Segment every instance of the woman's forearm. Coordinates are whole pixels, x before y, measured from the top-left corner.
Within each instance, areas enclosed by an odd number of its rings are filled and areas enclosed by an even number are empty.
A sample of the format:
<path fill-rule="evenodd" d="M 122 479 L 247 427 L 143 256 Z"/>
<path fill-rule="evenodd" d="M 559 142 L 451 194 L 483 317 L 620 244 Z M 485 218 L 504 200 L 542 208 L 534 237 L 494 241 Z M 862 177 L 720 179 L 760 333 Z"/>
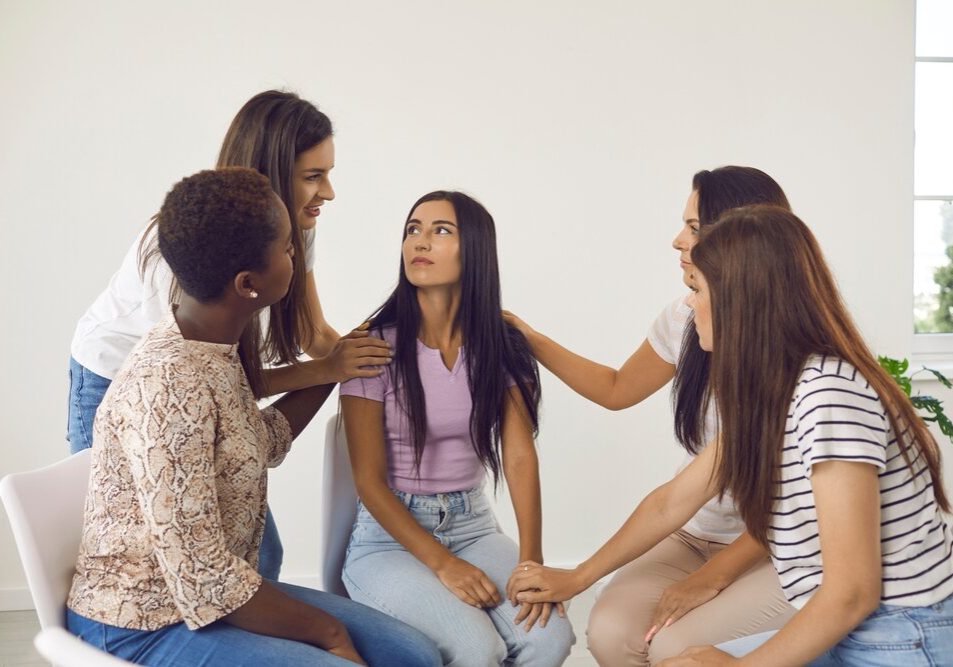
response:
<path fill-rule="evenodd" d="M 406 507 L 397 498 L 385 483 L 376 481 L 358 482 L 358 493 L 366 508 L 382 527 L 399 543 L 431 570 L 436 572 L 449 558 L 453 558 L 452 554 L 417 522 Z"/>
<path fill-rule="evenodd" d="M 519 561 L 532 560 L 539 563 L 543 563 L 542 538 L 542 515 L 538 463 L 535 451 L 531 447 L 530 451 L 508 460 L 504 457 L 504 471 L 517 522 L 519 538 Z"/>
<path fill-rule="evenodd" d="M 702 579 L 709 582 L 716 589 L 723 590 L 755 565 L 769 557 L 768 551 L 746 532 L 713 557 L 694 573 L 690 577 Z"/>
<path fill-rule="evenodd" d="M 274 407 L 280 411 L 288 421 L 292 431 L 292 437 L 297 437 L 310 422 L 318 410 L 324 403 L 335 387 L 335 384 L 326 384 L 289 392 L 274 403 Z"/>
<path fill-rule="evenodd" d="M 334 383 L 329 362 L 325 359 L 312 359 L 274 368 L 265 369 L 262 373 L 265 385 L 265 396 L 271 396 L 316 386 Z"/>
<path fill-rule="evenodd" d="M 293 598 L 263 579 L 256 593 L 246 603 L 223 618 L 225 622 L 250 632 L 302 642 L 327 650 L 333 649 L 351 643 L 345 625 L 337 619 L 324 611 Z"/>

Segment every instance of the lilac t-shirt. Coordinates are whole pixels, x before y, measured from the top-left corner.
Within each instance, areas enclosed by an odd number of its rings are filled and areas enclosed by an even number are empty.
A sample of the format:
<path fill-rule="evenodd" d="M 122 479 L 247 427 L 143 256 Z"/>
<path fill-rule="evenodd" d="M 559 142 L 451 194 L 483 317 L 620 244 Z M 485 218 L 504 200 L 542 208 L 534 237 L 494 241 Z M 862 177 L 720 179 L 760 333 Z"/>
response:
<path fill-rule="evenodd" d="M 417 353 L 419 373 L 425 397 L 427 426 L 423 451 L 419 471 L 415 470 L 413 446 L 408 420 L 398 403 L 393 368 L 376 377 L 351 379 L 340 386 L 341 396 L 355 396 L 384 403 L 384 434 L 388 465 L 388 483 L 391 488 L 408 493 L 427 495 L 465 490 L 483 486 L 485 469 L 475 453 L 469 431 L 472 402 L 465 359 L 465 348 L 461 347 L 452 371 L 447 369 L 438 350 L 426 346 L 418 340 Z M 395 328 L 385 328 L 382 337 L 393 345 L 396 339 Z"/>

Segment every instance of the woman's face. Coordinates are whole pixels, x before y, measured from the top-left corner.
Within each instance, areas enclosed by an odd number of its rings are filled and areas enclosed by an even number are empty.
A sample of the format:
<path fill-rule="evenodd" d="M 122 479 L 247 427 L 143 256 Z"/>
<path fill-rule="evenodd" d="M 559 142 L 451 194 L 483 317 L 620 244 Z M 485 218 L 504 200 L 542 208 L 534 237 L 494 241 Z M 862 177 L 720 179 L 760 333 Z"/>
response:
<path fill-rule="evenodd" d="M 402 251 L 405 273 L 409 282 L 419 288 L 460 285 L 462 270 L 460 254 L 459 231 L 455 211 L 451 202 L 443 200 L 423 202 L 415 209 L 406 225 Z"/>
<path fill-rule="evenodd" d="M 702 273 L 695 268 L 692 272 L 689 285 L 693 291 L 685 302 L 694 310 L 694 319 L 699 339 L 699 346 L 706 351 L 711 352 L 713 348 L 713 330 L 711 308 L 710 293 L 708 285 Z"/>
<path fill-rule="evenodd" d="M 294 207 L 297 224 L 302 230 L 315 228 L 317 218 L 320 214 L 320 207 L 327 201 L 333 200 L 335 195 L 330 179 L 329 173 L 334 167 L 335 156 L 333 138 L 329 137 L 311 148 L 299 154 L 295 162 L 293 179 Z"/>
<path fill-rule="evenodd" d="M 280 199 L 275 195 L 274 204 L 278 212 L 278 235 L 271 243 L 266 254 L 267 264 L 265 269 L 256 273 L 255 285 L 259 295 L 257 303 L 260 307 L 268 306 L 279 301 L 287 294 L 293 274 L 293 263 L 294 249 L 292 239 L 292 228 L 286 208 Z"/>
<path fill-rule="evenodd" d="M 690 277 L 693 267 L 690 256 L 690 251 L 697 241 L 700 226 L 698 210 L 698 192 L 693 190 L 687 200 L 683 216 L 683 225 L 681 231 L 674 239 L 672 245 L 679 253 L 680 266 L 683 271 L 683 281 L 687 286 L 691 287 Z"/>

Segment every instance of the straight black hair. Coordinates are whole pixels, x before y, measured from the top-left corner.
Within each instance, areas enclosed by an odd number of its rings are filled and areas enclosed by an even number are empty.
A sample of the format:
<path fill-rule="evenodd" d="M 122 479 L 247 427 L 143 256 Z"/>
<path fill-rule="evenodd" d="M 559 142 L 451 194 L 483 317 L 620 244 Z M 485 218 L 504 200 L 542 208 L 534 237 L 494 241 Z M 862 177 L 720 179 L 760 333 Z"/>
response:
<path fill-rule="evenodd" d="M 538 417 L 541 394 L 538 367 L 525 337 L 502 319 L 501 292 L 494 220 L 484 206 L 468 195 L 452 191 L 435 191 L 421 197 L 411 208 L 404 225 L 403 239 L 406 235 L 407 225 L 418 206 L 428 201 L 447 201 L 454 207 L 460 238 L 461 278 L 461 302 L 454 329 L 462 334 L 469 387 L 473 405 L 469 428 L 474 449 L 480 461 L 492 474 L 496 486 L 501 470 L 500 445 L 504 408 L 508 399 L 510 382 L 514 381 L 522 397 L 534 437 L 538 431 Z M 393 362 L 385 372 L 392 374 L 399 404 L 409 423 L 414 450 L 415 467 L 419 468 L 426 437 L 426 404 L 417 361 L 417 345 L 421 324 L 421 316 L 416 287 L 407 280 L 402 256 L 397 287 L 370 319 L 371 328 L 380 332 L 386 327 L 396 327 L 396 339 Z"/>

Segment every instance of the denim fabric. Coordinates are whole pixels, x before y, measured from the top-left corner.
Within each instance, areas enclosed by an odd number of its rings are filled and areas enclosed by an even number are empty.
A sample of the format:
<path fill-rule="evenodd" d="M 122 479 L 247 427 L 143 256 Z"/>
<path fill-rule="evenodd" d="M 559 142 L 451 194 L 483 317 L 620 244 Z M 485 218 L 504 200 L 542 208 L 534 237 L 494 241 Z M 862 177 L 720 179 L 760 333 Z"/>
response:
<path fill-rule="evenodd" d="M 69 393 L 67 438 L 71 455 L 92 446 L 93 430 L 93 425 L 96 412 L 111 381 L 90 371 L 70 356 L 69 367 L 69 378 L 70 384 Z"/>
<path fill-rule="evenodd" d="M 940 667 L 953 665 L 953 596 L 935 604 L 922 607 L 905 607 L 883 604 L 826 653 L 811 663 L 812 667 L 846 666 L 855 667 Z M 727 642 L 717 647 L 739 658 L 754 650 L 773 636 L 774 632 L 767 632 Z"/>
<path fill-rule="evenodd" d="M 92 446 L 93 427 L 96 411 L 112 381 L 89 370 L 70 357 L 69 370 L 68 440 L 72 454 Z M 278 580 L 283 559 L 283 548 L 273 515 L 268 507 L 264 530 L 260 547 L 258 572 L 262 577 L 274 581 Z"/>
<path fill-rule="evenodd" d="M 353 663 L 308 644 L 249 632 L 219 621 L 192 632 L 181 622 L 155 631 L 132 630 L 107 625 L 85 618 L 67 609 L 67 629 L 95 647 L 136 664 L 157 667 L 174 667 L 305 666 L 353 667 Z M 279 583 L 279 588 L 291 596 L 325 611 L 344 623 L 357 650 L 371 666 L 435 667 L 441 665 L 439 654 L 431 641 L 412 628 L 351 600 L 320 591 Z"/>
<path fill-rule="evenodd" d="M 570 623 L 554 612 L 545 628 L 536 625 L 528 632 L 513 622 L 520 608 L 506 601 L 491 609 L 478 609 L 465 603 L 448 590 L 430 570 L 390 536 L 361 503 L 349 545 L 342 578 L 352 599 L 369 605 L 417 628 L 437 644 L 446 665 L 483 667 L 502 664 L 544 666 L 558 666 L 567 658 L 574 639 Z M 518 548 L 512 540 L 502 534 L 482 489 L 433 495 L 417 495 L 395 492 L 421 526 L 456 556 L 483 570 L 504 597 L 507 580 L 518 561 Z"/>

